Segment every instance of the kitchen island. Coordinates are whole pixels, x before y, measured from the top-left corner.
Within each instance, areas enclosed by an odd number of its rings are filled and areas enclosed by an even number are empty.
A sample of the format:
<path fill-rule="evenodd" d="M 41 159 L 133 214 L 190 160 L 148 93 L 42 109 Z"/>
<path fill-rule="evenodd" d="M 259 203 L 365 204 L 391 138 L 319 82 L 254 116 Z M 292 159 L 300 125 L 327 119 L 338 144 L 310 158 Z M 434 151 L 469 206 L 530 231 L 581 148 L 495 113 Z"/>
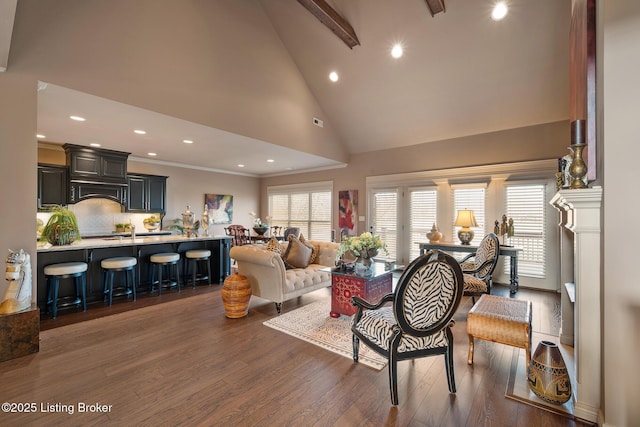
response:
<path fill-rule="evenodd" d="M 87 275 L 87 303 L 101 302 L 103 298 L 103 283 L 101 264 L 102 259 L 113 257 L 130 256 L 138 258 L 137 273 L 138 290 L 141 294 L 149 290 L 149 259 L 151 255 L 162 252 L 174 252 L 179 253 L 183 259 L 185 251 L 193 249 L 208 249 L 212 252 L 209 260 L 211 267 L 212 283 L 222 283 L 230 273 L 230 263 L 229 252 L 232 240 L 227 236 L 208 236 L 188 237 L 180 235 L 147 235 L 134 238 L 129 237 L 87 238 L 76 241 L 70 245 L 54 246 L 48 244 L 38 243 L 37 276 L 37 303 L 42 313 L 46 313 L 46 279 L 43 271 L 45 266 L 50 264 L 79 261 L 86 262 L 88 266 Z M 75 299 L 75 292 L 73 280 L 64 280 L 60 286 L 60 299 L 64 303 L 64 297 L 68 297 L 67 302 L 73 303 Z"/>

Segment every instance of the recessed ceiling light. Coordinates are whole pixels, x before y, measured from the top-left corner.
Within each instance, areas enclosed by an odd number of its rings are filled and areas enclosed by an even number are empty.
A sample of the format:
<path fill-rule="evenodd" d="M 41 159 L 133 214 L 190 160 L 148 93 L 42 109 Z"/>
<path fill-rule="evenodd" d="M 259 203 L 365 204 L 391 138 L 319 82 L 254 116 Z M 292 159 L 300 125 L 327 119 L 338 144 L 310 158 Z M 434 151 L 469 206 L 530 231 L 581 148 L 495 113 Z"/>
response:
<path fill-rule="evenodd" d="M 183 142 L 183 143 L 187 144 L 191 144 L 194 142 L 191 140 L 184 139 Z"/>
<path fill-rule="evenodd" d="M 141 135 L 147 134 L 146 133 L 146 131 L 142 130 L 140 130 L 136 129 L 135 131 L 134 129 L 134 133 Z"/>
<path fill-rule="evenodd" d="M 102 145 L 98 143 L 91 143 L 90 146 L 96 147 L 100 147 Z"/>
<path fill-rule="evenodd" d="M 77 116 L 73 115 L 69 117 L 71 118 L 70 119 L 74 120 L 75 121 L 85 121 L 86 119 L 80 116 Z"/>
<path fill-rule="evenodd" d="M 36 137 L 41 139 L 46 138 L 46 136 L 42 134 L 37 134 Z"/>
<path fill-rule="evenodd" d="M 502 19 L 506 16 L 508 12 L 508 8 L 506 3 L 502 1 L 497 3 L 496 3 L 494 7 L 491 15 L 492 19 L 497 21 Z"/>
<path fill-rule="evenodd" d="M 394 58 L 398 58 L 402 57 L 403 53 L 403 49 L 401 45 L 398 43 L 393 46 L 391 50 L 391 56 Z"/>
<path fill-rule="evenodd" d="M 246 166 L 243 164 L 238 164 L 237 166 L 241 168 L 244 168 Z"/>
<path fill-rule="evenodd" d="M 338 76 L 337 72 L 333 71 L 329 73 L 329 79 L 333 82 L 337 82 L 339 80 L 339 76 Z"/>
<path fill-rule="evenodd" d="M 147 154 L 150 156 L 156 156 L 157 154 L 158 153 L 150 152 Z"/>
<path fill-rule="evenodd" d="M 272 163 L 276 160 L 273 159 L 268 159 L 267 162 Z"/>

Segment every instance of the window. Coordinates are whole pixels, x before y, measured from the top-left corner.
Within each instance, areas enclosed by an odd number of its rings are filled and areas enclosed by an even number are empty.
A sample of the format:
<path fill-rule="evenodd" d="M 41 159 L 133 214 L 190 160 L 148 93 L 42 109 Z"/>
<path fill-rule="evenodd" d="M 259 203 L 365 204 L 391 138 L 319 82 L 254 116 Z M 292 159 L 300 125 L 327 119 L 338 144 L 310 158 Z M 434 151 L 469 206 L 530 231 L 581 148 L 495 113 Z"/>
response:
<path fill-rule="evenodd" d="M 484 236 L 485 232 L 485 184 L 474 184 L 472 185 L 452 185 L 454 206 L 453 215 L 453 223 L 455 223 L 458 210 L 468 209 L 473 211 L 478 227 L 470 227 L 474 232 L 474 237 L 470 244 L 473 245 L 478 245 Z M 460 227 L 453 226 L 452 236 L 457 240 L 457 234 Z"/>
<path fill-rule="evenodd" d="M 514 224 L 514 236 L 509 239 L 509 244 L 523 249 L 518 259 L 518 272 L 520 276 L 539 278 L 545 278 L 545 237 L 544 216 L 546 204 L 545 199 L 545 184 L 529 184 L 525 185 L 506 185 L 506 214 L 508 218 L 513 218 Z M 504 274 L 509 274 L 509 262 L 507 257 L 504 268 Z"/>
<path fill-rule="evenodd" d="M 388 258 L 397 259 L 398 240 L 398 192 L 395 190 L 382 190 L 373 192 L 373 201 L 372 210 L 373 216 L 372 220 L 373 228 L 372 232 L 381 237 L 382 241 L 386 244 L 388 251 Z M 383 252 L 382 256 L 386 255 Z"/>
<path fill-rule="evenodd" d="M 271 218 L 271 224 L 286 227 L 299 227 L 305 238 L 322 241 L 331 241 L 332 233 L 332 199 L 333 187 L 331 181 L 311 184 L 286 186 L 268 187 L 268 194 L 269 214 Z"/>
<path fill-rule="evenodd" d="M 409 188 L 409 222 L 410 236 L 409 259 L 413 260 L 418 257 L 420 252 L 418 242 L 422 242 L 426 241 L 426 235 L 437 221 L 437 193 L 436 189 L 417 188 Z"/>

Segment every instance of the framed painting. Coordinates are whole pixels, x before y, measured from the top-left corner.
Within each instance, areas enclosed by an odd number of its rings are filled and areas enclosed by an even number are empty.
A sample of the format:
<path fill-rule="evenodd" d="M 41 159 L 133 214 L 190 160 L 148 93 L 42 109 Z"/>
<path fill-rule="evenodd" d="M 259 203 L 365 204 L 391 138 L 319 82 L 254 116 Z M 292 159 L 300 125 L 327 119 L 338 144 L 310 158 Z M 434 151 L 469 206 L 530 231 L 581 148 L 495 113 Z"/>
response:
<path fill-rule="evenodd" d="M 205 204 L 209 212 L 212 224 L 231 224 L 233 217 L 233 195 L 227 195 L 205 194 Z"/>
<path fill-rule="evenodd" d="M 357 221 L 358 215 L 357 211 L 358 205 L 358 190 L 346 190 L 344 191 L 339 191 L 339 216 L 338 220 L 340 232 L 340 236 L 350 236 L 357 235 Z"/>

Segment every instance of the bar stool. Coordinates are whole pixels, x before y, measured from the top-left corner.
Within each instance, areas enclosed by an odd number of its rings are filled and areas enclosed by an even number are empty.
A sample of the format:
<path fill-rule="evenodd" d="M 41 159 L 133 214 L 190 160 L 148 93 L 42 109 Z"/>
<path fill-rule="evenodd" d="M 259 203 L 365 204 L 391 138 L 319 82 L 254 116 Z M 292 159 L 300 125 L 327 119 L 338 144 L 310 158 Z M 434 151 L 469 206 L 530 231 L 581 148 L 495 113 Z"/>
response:
<path fill-rule="evenodd" d="M 211 285 L 211 272 L 209 259 L 211 255 L 211 250 L 199 249 L 201 250 L 189 250 L 185 252 L 185 258 L 186 258 L 184 275 L 185 279 L 189 271 L 189 268 L 192 267 L 192 275 L 193 287 L 195 290 L 196 284 L 196 275 L 197 271 L 198 261 L 205 261 L 206 263 L 208 284 Z"/>
<path fill-rule="evenodd" d="M 158 296 L 160 296 L 162 291 L 163 281 L 162 276 L 164 267 L 169 267 L 168 278 L 170 281 L 171 273 L 171 266 L 175 266 L 175 273 L 178 290 L 179 292 L 181 290 L 179 269 L 178 264 L 180 260 L 180 255 L 177 253 L 159 253 L 157 254 L 151 255 L 150 259 L 151 273 L 151 277 L 150 288 L 153 288 L 156 267 L 157 265 L 158 275 Z"/>
<path fill-rule="evenodd" d="M 136 289 L 135 270 L 137 263 L 137 259 L 134 257 L 114 257 L 101 260 L 101 266 L 104 272 L 104 284 L 103 291 L 105 300 L 108 293 L 109 296 L 109 306 L 112 306 L 113 296 L 113 288 L 116 272 L 124 272 L 124 287 L 128 295 L 129 291 L 130 286 L 133 294 L 133 300 L 136 301 Z M 129 274 L 131 275 L 131 279 L 129 281 Z"/>
<path fill-rule="evenodd" d="M 85 262 L 67 262 L 69 263 L 52 264 L 44 267 L 44 272 L 47 282 L 47 307 L 51 305 L 53 318 L 57 318 L 59 286 L 60 279 L 74 278 L 75 289 L 76 293 L 76 299 L 72 304 L 78 304 L 82 303 L 83 307 L 83 311 L 86 311 L 86 272 L 88 267 Z"/>

